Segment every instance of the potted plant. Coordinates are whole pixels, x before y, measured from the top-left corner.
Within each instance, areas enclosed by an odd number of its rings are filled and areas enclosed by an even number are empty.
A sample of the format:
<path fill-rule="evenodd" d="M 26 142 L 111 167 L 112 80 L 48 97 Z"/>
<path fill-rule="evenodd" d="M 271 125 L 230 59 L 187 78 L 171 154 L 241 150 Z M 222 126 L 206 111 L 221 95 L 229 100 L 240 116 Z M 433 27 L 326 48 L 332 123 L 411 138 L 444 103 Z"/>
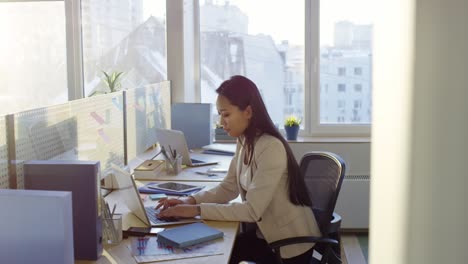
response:
<path fill-rule="evenodd" d="M 285 120 L 284 125 L 284 127 L 286 132 L 286 136 L 288 140 L 297 140 L 297 138 L 300 126 L 301 120 L 294 116 L 290 116 Z"/>
<path fill-rule="evenodd" d="M 104 71 L 101 72 L 104 74 L 104 78 L 102 80 L 106 85 L 109 90 L 110 93 L 120 90 L 121 86 L 121 80 L 123 72 L 119 72 L 113 71 L 112 73 L 108 73 Z M 96 90 L 89 94 L 91 95 L 88 96 L 93 96 L 99 94 L 107 94 L 107 91 L 100 91 Z"/>

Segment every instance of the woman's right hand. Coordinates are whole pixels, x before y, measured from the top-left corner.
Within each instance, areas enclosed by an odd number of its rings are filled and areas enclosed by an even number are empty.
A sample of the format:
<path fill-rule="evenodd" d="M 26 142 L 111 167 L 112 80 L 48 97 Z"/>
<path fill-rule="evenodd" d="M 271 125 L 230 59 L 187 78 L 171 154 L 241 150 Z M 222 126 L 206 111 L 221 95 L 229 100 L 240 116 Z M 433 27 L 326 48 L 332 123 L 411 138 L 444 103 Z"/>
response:
<path fill-rule="evenodd" d="M 171 198 L 164 198 L 159 200 L 157 205 L 156 208 L 157 209 L 161 208 L 161 212 L 162 211 L 170 207 L 172 207 L 181 204 L 195 204 L 195 201 L 193 197 L 186 197 L 182 198 L 177 198 L 179 199 Z"/>

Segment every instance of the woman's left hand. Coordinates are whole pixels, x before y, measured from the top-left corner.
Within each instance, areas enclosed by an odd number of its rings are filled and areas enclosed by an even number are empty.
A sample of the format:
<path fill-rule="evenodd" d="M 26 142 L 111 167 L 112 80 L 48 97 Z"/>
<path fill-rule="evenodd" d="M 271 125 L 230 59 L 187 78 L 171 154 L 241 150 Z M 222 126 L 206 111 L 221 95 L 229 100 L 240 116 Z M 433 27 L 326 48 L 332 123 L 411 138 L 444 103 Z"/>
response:
<path fill-rule="evenodd" d="M 198 215 L 198 205 L 192 205 L 180 204 L 175 206 L 169 207 L 161 211 L 157 216 L 159 218 L 165 218 L 176 217 L 189 218 L 194 217 Z"/>

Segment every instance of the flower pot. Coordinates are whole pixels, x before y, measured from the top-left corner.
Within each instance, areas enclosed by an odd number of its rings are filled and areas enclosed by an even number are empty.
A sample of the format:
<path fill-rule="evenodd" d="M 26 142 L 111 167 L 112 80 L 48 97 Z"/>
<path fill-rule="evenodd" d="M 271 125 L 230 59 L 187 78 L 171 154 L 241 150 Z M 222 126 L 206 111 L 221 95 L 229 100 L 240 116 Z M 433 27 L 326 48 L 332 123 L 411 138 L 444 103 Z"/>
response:
<path fill-rule="evenodd" d="M 299 126 L 284 126 L 286 133 L 286 138 L 289 140 L 297 140 L 297 138 L 299 130 Z"/>

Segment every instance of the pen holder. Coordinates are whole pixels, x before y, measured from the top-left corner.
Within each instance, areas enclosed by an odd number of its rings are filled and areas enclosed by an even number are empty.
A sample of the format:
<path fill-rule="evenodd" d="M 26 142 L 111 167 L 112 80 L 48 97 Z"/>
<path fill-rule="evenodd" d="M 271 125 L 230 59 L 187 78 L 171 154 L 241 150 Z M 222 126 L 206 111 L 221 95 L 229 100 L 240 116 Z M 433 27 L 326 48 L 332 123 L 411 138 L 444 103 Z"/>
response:
<path fill-rule="evenodd" d="M 176 175 L 180 173 L 182 169 L 182 156 L 178 156 L 172 160 L 170 160 L 166 159 L 165 164 L 166 162 L 166 173 L 169 175 Z"/>
<path fill-rule="evenodd" d="M 122 240 L 122 215 L 120 214 L 115 214 L 110 218 L 103 217 L 103 240 L 105 244 L 119 244 Z"/>

